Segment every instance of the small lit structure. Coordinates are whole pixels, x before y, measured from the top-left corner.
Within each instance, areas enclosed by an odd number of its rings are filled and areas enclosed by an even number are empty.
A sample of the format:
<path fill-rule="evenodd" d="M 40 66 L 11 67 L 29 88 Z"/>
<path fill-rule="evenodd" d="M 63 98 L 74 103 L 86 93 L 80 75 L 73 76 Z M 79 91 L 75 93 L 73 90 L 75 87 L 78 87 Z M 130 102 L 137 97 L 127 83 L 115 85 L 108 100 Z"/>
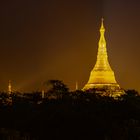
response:
<path fill-rule="evenodd" d="M 8 94 L 10 95 L 12 93 L 12 89 L 11 80 L 9 80 L 8 89 Z"/>
<path fill-rule="evenodd" d="M 97 60 L 95 65 L 90 74 L 89 80 L 87 84 L 84 86 L 83 90 L 96 89 L 101 90 L 99 89 L 104 89 L 108 91 L 109 95 L 110 96 L 114 97 L 122 95 L 124 92 L 120 87 L 116 81 L 114 73 L 110 66 L 109 61 L 108 63 L 108 58 L 106 45 L 106 41 L 104 36 L 105 30 L 103 22 L 103 19 L 102 19 L 100 31 L 100 37 L 98 45 L 98 49 Z"/>
<path fill-rule="evenodd" d="M 45 97 L 45 91 L 43 89 L 41 94 L 42 98 L 43 100 Z"/>
<path fill-rule="evenodd" d="M 78 90 L 78 82 L 76 81 L 75 89 Z"/>

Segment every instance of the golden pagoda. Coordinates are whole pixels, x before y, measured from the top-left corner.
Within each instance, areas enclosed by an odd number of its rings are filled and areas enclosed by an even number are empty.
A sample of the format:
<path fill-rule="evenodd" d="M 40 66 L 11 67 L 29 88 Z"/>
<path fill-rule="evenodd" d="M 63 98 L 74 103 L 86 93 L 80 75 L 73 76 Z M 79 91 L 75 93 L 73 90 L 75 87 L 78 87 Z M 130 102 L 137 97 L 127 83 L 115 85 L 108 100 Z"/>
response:
<path fill-rule="evenodd" d="M 120 89 L 120 87 L 116 81 L 114 73 L 110 66 L 109 61 L 108 63 L 108 58 L 106 45 L 106 41 L 104 36 L 105 30 L 103 22 L 103 19 L 102 19 L 100 31 L 100 37 L 98 45 L 98 49 L 97 60 L 95 65 L 90 74 L 89 80 L 87 84 L 84 86 L 83 90 L 94 89 L 92 88 L 99 89 L 107 89 L 108 93 L 110 93 L 109 96 L 120 96 L 123 92 L 124 91 Z"/>

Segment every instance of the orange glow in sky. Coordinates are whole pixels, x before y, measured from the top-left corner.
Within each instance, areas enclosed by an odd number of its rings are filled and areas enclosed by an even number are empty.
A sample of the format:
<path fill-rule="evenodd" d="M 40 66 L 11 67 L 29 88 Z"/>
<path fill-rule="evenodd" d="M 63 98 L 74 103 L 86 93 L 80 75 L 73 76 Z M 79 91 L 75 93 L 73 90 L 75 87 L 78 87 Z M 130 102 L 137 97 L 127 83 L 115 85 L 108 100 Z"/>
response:
<path fill-rule="evenodd" d="M 23 0 L 19 1 L 9 1 L 8 3 L 5 1 L 1 2 L 0 7 L 0 18 L 1 16 L 0 28 L 0 90 L 4 90 L 7 89 L 9 78 L 12 82 L 12 88 L 25 91 L 39 90 L 43 82 L 52 79 L 56 79 L 63 80 L 65 84 L 67 84 L 70 89 L 75 89 L 75 84 L 77 80 L 79 88 L 82 88 L 88 80 L 90 72 L 92 69 L 96 61 L 96 57 L 98 46 L 99 34 L 98 30 L 100 25 L 100 20 L 103 16 L 105 20 L 104 22 L 107 29 L 105 35 L 106 37 L 109 60 L 111 66 L 115 72 L 116 79 L 120 85 L 122 87 L 126 89 L 135 89 L 140 91 L 140 78 L 139 74 L 140 68 L 139 54 L 140 50 L 140 43 L 139 39 L 140 31 L 139 24 L 140 26 L 140 2 L 136 0 L 126 3 L 126 0 L 119 0 L 115 1 L 109 0 L 108 1 L 102 0 L 66 0 L 68 1 L 60 0 L 45 1 L 41 0 L 39 1 L 29 0 Z"/>

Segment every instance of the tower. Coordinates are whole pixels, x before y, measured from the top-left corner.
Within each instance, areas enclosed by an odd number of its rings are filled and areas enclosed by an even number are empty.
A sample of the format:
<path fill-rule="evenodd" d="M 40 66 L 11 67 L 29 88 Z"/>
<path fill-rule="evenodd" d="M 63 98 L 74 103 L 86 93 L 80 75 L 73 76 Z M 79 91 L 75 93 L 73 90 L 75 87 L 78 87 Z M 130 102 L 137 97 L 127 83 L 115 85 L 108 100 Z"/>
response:
<path fill-rule="evenodd" d="M 9 96 L 12 92 L 12 89 L 11 82 L 9 79 L 8 90 L 8 91 Z"/>
<path fill-rule="evenodd" d="M 78 82 L 76 81 L 75 89 L 78 90 Z"/>
<path fill-rule="evenodd" d="M 103 18 L 101 22 L 100 33 L 100 38 L 98 43 L 98 47 L 97 60 L 94 67 L 91 72 L 90 75 L 88 82 L 84 87 L 83 90 L 86 90 L 94 88 L 97 89 L 106 89 L 112 93 L 110 94 L 114 94 L 110 96 L 120 96 L 122 93 L 122 89 L 121 91 L 120 87 L 116 81 L 114 73 L 110 66 L 109 61 L 108 63 L 108 58 L 106 45 L 106 41 L 104 36 L 105 30 L 103 20 Z"/>
<path fill-rule="evenodd" d="M 46 98 L 45 97 L 45 91 L 43 89 L 41 93 L 42 99 Z"/>

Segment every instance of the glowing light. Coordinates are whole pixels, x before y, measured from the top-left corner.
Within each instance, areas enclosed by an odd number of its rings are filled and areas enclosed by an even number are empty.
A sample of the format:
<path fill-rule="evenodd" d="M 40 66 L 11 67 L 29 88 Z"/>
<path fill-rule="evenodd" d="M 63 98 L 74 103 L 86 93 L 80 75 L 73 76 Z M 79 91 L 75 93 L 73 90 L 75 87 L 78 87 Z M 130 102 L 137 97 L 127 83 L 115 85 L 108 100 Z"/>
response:
<path fill-rule="evenodd" d="M 12 93 L 12 89 L 11 82 L 9 79 L 8 89 L 8 93 L 11 94 Z"/>
<path fill-rule="evenodd" d="M 91 71 L 88 83 L 84 86 L 83 90 L 85 90 L 93 88 L 101 89 L 102 88 L 107 88 L 111 90 L 116 92 L 113 96 L 117 96 L 121 94 L 122 92 L 119 85 L 117 84 L 113 70 L 112 70 L 108 61 L 108 58 L 106 45 L 106 41 L 104 36 L 105 30 L 103 22 L 103 19 L 102 19 L 100 31 L 100 37 L 98 45 L 98 49 L 97 60 L 95 65 L 92 71 Z"/>
<path fill-rule="evenodd" d="M 76 84 L 75 89 L 78 90 L 78 82 L 76 80 Z"/>
<path fill-rule="evenodd" d="M 46 91 L 42 90 L 42 99 L 46 98 L 45 97 L 45 92 Z"/>

